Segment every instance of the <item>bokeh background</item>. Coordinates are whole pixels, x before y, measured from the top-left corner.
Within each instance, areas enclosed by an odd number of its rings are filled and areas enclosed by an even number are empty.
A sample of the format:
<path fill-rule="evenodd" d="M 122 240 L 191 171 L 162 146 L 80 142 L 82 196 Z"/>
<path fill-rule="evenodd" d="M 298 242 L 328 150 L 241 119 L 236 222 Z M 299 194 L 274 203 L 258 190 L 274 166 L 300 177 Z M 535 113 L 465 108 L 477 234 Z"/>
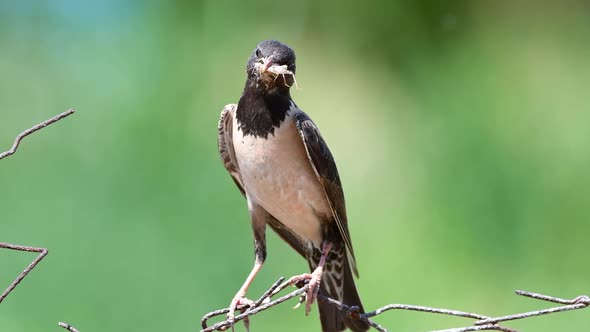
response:
<path fill-rule="evenodd" d="M 367 310 L 392 302 L 454 308 L 498 315 L 545 307 L 543 303 L 514 296 L 513 289 L 525 289 L 568 298 L 590 293 L 589 235 L 590 229 L 590 7 L 587 2 L 503 1 L 355 1 L 100 1 L 0 1 L 0 145 L 6 150 L 18 132 L 71 107 L 78 113 L 26 139 L 17 154 L 0 162 L 0 241 L 49 248 L 49 255 L 0 307 L 0 331 L 59 331 L 56 322 L 64 320 L 84 331 L 197 331 L 202 314 L 227 305 L 253 264 L 252 238 L 245 202 L 220 163 L 216 148 L 216 125 L 222 106 L 238 100 L 245 81 L 245 61 L 259 40 L 274 38 L 288 43 L 297 51 L 299 91 L 293 91 L 294 100 L 318 123 L 337 160 L 347 197 L 350 227 L 362 276 L 357 283 Z M 269 260 L 248 293 L 254 298 L 278 278 L 303 272 L 308 267 L 301 258 L 269 231 Z M 252 331 L 319 331 L 317 312 L 310 318 L 286 305 L 252 319 Z M 469 320 L 406 312 L 390 312 L 377 320 L 393 331 L 424 331 L 471 324 Z M 509 325 L 527 331 L 587 331 L 590 327 L 590 312 L 578 311 L 515 322 Z M 0 250 L 0 287 L 4 287 L 33 259 L 35 255 Z"/>

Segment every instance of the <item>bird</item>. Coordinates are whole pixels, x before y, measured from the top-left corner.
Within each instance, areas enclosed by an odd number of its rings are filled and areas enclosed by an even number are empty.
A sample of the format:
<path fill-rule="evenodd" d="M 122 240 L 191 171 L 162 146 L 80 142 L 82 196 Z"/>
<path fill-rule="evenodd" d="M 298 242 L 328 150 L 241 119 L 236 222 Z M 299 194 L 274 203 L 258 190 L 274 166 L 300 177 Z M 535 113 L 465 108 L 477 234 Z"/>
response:
<path fill-rule="evenodd" d="M 320 293 L 364 311 L 352 274 L 359 277 L 347 221 L 344 193 L 335 161 L 318 128 L 309 116 L 297 107 L 290 94 L 290 88 L 295 84 L 296 60 L 295 53 L 288 45 L 275 40 L 266 40 L 259 43 L 249 57 L 246 68 L 247 77 L 243 92 L 237 104 L 226 105 L 222 110 L 218 126 L 218 150 L 224 166 L 246 200 L 253 232 L 255 260 L 252 270 L 230 304 L 228 318 L 232 325 L 237 305 L 253 303 L 245 297 L 248 288 L 263 265 L 267 255 L 265 234 L 267 225 L 275 232 L 308 262 L 310 272 L 289 279 L 291 283 L 306 281 L 309 285 L 306 295 L 306 315 L 311 311 L 310 307 Z M 369 325 L 364 321 L 351 318 L 327 302 L 318 301 L 322 332 L 337 332 L 348 328 L 354 332 L 368 331 Z"/>

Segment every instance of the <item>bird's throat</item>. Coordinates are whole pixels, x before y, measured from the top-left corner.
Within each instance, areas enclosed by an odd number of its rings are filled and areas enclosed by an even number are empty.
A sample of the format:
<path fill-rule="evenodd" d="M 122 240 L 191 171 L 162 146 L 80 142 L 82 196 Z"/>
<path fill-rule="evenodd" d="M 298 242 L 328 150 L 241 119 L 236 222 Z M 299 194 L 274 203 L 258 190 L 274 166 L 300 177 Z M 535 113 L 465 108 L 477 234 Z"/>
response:
<path fill-rule="evenodd" d="M 245 135 L 249 135 L 266 139 L 269 134 L 273 135 L 276 128 L 278 128 L 284 120 L 287 115 L 292 102 L 289 92 L 282 90 L 276 90 L 271 93 L 266 93 L 256 86 L 256 84 L 249 79 L 246 83 L 246 86 L 237 106 L 236 117 L 239 128 Z"/>

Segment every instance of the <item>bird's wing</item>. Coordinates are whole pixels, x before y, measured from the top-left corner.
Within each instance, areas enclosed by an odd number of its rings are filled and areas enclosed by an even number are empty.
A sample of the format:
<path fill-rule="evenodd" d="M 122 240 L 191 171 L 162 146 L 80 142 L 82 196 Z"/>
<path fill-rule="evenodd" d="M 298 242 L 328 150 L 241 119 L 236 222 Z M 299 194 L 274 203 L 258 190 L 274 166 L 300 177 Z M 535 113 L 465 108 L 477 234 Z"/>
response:
<path fill-rule="evenodd" d="M 352 245 L 348 228 L 344 196 L 336 164 L 328 147 L 321 135 L 318 128 L 308 116 L 303 112 L 297 112 L 295 116 L 296 125 L 305 147 L 310 162 L 318 179 L 323 187 L 339 231 L 341 236 L 345 243 L 352 270 L 357 277 L 358 275 Z"/>
<path fill-rule="evenodd" d="M 221 112 L 221 116 L 218 125 L 218 148 L 221 159 L 225 167 L 228 171 L 241 192 L 245 197 L 245 192 L 239 171 L 234 149 L 232 136 L 233 128 L 233 119 L 237 105 L 235 104 L 227 104 Z"/>

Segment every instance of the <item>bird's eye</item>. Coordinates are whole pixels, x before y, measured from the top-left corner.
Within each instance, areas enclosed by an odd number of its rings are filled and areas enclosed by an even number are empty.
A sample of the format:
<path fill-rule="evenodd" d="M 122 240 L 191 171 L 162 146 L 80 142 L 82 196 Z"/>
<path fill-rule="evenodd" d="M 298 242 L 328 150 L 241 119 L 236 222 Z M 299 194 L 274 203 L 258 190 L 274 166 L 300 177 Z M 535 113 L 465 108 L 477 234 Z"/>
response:
<path fill-rule="evenodd" d="M 261 50 L 257 48 L 255 52 L 256 56 L 256 57 L 260 58 L 262 55 L 262 54 Z"/>

